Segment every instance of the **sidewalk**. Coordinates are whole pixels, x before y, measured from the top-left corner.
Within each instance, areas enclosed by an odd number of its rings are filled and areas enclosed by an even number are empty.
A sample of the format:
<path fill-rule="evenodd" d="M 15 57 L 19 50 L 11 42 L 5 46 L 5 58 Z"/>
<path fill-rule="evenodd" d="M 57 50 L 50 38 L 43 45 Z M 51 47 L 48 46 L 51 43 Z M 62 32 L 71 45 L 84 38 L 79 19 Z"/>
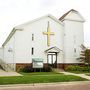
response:
<path fill-rule="evenodd" d="M 49 83 L 42 83 L 28 84 L 16 84 L 12 85 L 14 84 L 10 85 L 0 85 L 0 90 L 83 90 L 81 89 L 86 90 L 90 90 L 90 81 L 82 81 L 84 82 L 80 81 L 76 81 L 74 82 L 63 82 Z"/>
<path fill-rule="evenodd" d="M 67 72 L 61 71 L 63 72 L 59 72 L 64 74 L 67 75 L 73 75 L 77 76 L 88 79 L 89 80 L 90 80 L 90 76 L 88 76 L 84 74 L 78 74 Z"/>
<path fill-rule="evenodd" d="M 0 89 L 2 87 L 16 87 L 21 86 L 19 87 L 26 86 L 43 86 L 41 85 L 45 86 L 48 85 L 46 86 L 51 85 L 51 86 L 56 85 L 72 85 L 83 84 L 81 85 L 86 84 L 90 84 L 90 81 L 73 81 L 75 82 L 71 81 L 73 82 L 56 82 L 52 83 L 54 82 L 50 83 L 37 83 L 25 84 L 14 84 L 4 85 L 0 85 Z"/>
<path fill-rule="evenodd" d="M 7 72 L 1 69 L 0 70 L 0 77 L 3 76 L 22 76 L 22 75 L 16 72 L 10 71 L 12 72 Z"/>

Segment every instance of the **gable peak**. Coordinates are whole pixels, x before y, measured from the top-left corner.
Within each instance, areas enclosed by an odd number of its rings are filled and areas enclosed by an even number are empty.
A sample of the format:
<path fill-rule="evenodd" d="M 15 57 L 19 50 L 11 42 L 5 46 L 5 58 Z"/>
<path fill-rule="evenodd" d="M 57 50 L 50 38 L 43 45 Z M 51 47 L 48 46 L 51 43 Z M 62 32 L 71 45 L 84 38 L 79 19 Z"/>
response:
<path fill-rule="evenodd" d="M 76 14 L 82 19 L 79 21 L 86 21 L 84 19 L 79 12 L 73 9 L 70 10 L 63 15 L 59 18 L 60 21 L 64 21 L 68 15 L 70 15 L 72 13 Z M 74 21 L 74 18 L 73 19 Z"/>

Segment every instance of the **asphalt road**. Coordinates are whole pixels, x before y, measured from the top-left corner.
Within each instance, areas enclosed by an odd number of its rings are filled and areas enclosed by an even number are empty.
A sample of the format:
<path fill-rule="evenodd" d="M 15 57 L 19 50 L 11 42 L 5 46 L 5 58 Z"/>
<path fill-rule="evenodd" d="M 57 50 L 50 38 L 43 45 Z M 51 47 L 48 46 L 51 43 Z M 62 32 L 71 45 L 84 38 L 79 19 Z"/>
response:
<path fill-rule="evenodd" d="M 75 83 L 71 84 L 73 83 L 69 83 L 65 84 L 67 83 L 63 84 L 43 84 L 29 85 L 20 85 L 6 86 L 0 86 L 0 90 L 90 90 L 90 82 L 88 83 Z"/>

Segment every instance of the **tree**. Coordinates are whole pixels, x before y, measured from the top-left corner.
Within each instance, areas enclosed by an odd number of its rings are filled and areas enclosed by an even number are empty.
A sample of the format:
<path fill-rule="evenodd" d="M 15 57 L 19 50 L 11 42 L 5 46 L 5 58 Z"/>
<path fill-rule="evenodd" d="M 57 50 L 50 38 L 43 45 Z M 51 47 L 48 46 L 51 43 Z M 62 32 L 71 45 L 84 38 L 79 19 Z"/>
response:
<path fill-rule="evenodd" d="M 79 46 L 81 47 L 81 53 L 79 58 L 77 59 L 80 60 L 82 62 L 84 62 L 86 64 L 90 64 L 90 49 L 87 48 L 83 45 Z"/>

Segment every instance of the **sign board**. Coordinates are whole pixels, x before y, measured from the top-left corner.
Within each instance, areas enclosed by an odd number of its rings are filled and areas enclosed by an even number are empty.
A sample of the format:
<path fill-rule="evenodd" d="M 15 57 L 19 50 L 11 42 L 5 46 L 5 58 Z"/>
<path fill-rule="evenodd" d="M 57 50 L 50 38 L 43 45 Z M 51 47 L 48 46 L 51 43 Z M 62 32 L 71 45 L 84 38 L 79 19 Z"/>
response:
<path fill-rule="evenodd" d="M 43 59 L 41 58 L 34 58 L 32 59 L 33 67 L 34 68 L 43 68 Z"/>

